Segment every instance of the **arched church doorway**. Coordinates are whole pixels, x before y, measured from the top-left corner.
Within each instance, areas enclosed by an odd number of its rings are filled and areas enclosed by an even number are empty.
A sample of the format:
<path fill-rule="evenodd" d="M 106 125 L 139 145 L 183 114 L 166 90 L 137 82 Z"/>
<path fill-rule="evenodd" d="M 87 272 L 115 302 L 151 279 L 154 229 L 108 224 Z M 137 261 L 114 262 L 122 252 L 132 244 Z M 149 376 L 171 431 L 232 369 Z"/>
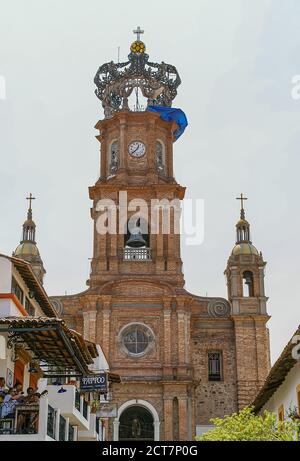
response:
<path fill-rule="evenodd" d="M 127 408 L 123 411 L 119 419 L 119 441 L 135 441 L 139 440 L 144 441 L 149 441 L 154 440 L 154 420 L 153 416 L 149 410 L 143 407 L 138 405 L 134 405 Z"/>

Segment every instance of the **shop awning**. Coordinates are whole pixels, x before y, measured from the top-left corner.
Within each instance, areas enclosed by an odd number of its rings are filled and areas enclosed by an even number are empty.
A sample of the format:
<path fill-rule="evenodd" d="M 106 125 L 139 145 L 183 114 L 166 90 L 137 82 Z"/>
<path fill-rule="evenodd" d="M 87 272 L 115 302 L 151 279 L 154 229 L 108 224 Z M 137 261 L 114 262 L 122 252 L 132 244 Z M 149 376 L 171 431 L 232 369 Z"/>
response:
<path fill-rule="evenodd" d="M 85 341 L 82 335 L 68 328 L 63 320 L 55 318 L 37 317 L 9 317 L 7 318 L 0 318 L 0 333 L 9 333 L 9 343 L 29 350 L 33 355 L 33 360 L 37 360 L 49 370 L 66 370 L 76 372 L 82 375 L 89 375 L 94 374 L 87 367 L 93 363 L 93 358 L 97 357 L 98 353 L 96 347 L 93 343 Z"/>

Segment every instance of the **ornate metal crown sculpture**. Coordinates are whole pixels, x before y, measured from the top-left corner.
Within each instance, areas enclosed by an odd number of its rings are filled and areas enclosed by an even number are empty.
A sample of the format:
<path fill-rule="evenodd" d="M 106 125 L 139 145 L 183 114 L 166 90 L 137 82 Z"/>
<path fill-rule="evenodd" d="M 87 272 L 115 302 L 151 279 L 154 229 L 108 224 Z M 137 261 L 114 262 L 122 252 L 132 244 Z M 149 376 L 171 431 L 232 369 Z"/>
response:
<path fill-rule="evenodd" d="M 181 82 L 179 75 L 175 66 L 162 62 L 161 64 L 149 62 L 149 57 L 145 52 L 146 48 L 144 43 L 140 39 L 140 34 L 144 32 L 139 28 L 133 32 L 137 34 L 137 40 L 133 42 L 130 48 L 131 52 L 128 56 L 129 61 L 122 63 L 115 63 L 111 61 L 100 66 L 94 78 L 94 82 L 97 87 L 95 91 L 96 96 L 102 101 L 102 105 L 104 109 L 104 114 L 106 118 L 111 117 L 113 113 L 122 110 L 130 110 L 128 103 L 129 98 L 134 89 L 140 89 L 142 94 L 147 100 L 147 105 L 154 105 L 170 107 L 177 94 L 177 89 Z"/>

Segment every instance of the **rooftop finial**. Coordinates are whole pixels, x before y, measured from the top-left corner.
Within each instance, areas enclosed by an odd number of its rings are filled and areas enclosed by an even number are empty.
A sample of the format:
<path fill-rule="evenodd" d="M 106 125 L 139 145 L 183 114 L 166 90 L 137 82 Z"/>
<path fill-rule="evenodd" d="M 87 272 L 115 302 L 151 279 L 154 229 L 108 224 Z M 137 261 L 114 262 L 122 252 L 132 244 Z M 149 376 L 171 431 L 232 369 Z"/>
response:
<path fill-rule="evenodd" d="M 23 226 L 22 238 L 18 246 L 13 254 L 16 258 L 22 259 L 30 263 L 35 274 L 38 278 L 41 283 L 43 283 L 43 277 L 46 272 L 43 265 L 43 262 L 40 256 L 39 251 L 36 245 L 35 237 L 36 227 L 35 223 L 32 218 L 32 201 L 36 199 L 31 192 L 25 200 L 29 200 L 29 205 L 27 213 L 27 219 L 24 221 Z"/>
<path fill-rule="evenodd" d="M 140 41 L 140 35 L 144 33 L 144 30 L 141 29 L 139 25 L 136 30 L 133 30 L 133 33 L 137 35 L 137 41 Z"/>
<path fill-rule="evenodd" d="M 27 198 L 26 196 L 26 200 L 29 200 L 29 206 L 27 214 L 27 220 L 24 222 L 23 227 L 23 235 L 21 243 L 24 242 L 31 242 L 35 243 L 35 224 L 33 220 L 32 219 L 32 201 L 36 198 L 34 197 L 33 196 L 31 192 Z"/>
<path fill-rule="evenodd" d="M 239 198 L 238 196 L 236 199 L 236 200 L 240 200 L 241 202 L 241 208 L 240 215 L 241 219 L 245 219 L 245 218 L 244 201 L 249 199 L 245 197 L 244 198 L 243 193 L 241 193 Z"/>
<path fill-rule="evenodd" d="M 32 219 L 32 200 L 36 199 L 35 198 L 35 196 L 34 198 L 31 192 L 29 195 L 29 197 L 26 197 L 26 200 L 29 200 L 28 218 L 28 219 Z"/>
<path fill-rule="evenodd" d="M 240 196 L 235 199 L 240 200 L 241 204 L 240 219 L 236 225 L 237 235 L 237 239 L 236 243 L 250 243 L 251 245 L 250 232 L 250 225 L 246 219 L 245 218 L 244 201 L 249 199 L 246 196 L 245 198 L 242 192 Z"/>

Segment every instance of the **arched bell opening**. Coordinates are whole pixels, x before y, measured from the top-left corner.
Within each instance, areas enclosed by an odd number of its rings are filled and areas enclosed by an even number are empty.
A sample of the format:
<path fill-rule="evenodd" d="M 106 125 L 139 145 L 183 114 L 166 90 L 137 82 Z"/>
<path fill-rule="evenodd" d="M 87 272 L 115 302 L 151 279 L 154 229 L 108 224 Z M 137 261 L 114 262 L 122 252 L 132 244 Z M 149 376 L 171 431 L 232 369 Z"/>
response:
<path fill-rule="evenodd" d="M 135 221 L 130 219 L 127 223 L 127 231 L 124 237 L 124 248 L 150 248 L 150 239 L 149 228 L 147 220 L 139 216 Z"/>
<path fill-rule="evenodd" d="M 254 295 L 254 290 L 253 273 L 250 271 L 245 271 L 243 274 L 243 296 L 246 297 L 253 297 Z"/>

